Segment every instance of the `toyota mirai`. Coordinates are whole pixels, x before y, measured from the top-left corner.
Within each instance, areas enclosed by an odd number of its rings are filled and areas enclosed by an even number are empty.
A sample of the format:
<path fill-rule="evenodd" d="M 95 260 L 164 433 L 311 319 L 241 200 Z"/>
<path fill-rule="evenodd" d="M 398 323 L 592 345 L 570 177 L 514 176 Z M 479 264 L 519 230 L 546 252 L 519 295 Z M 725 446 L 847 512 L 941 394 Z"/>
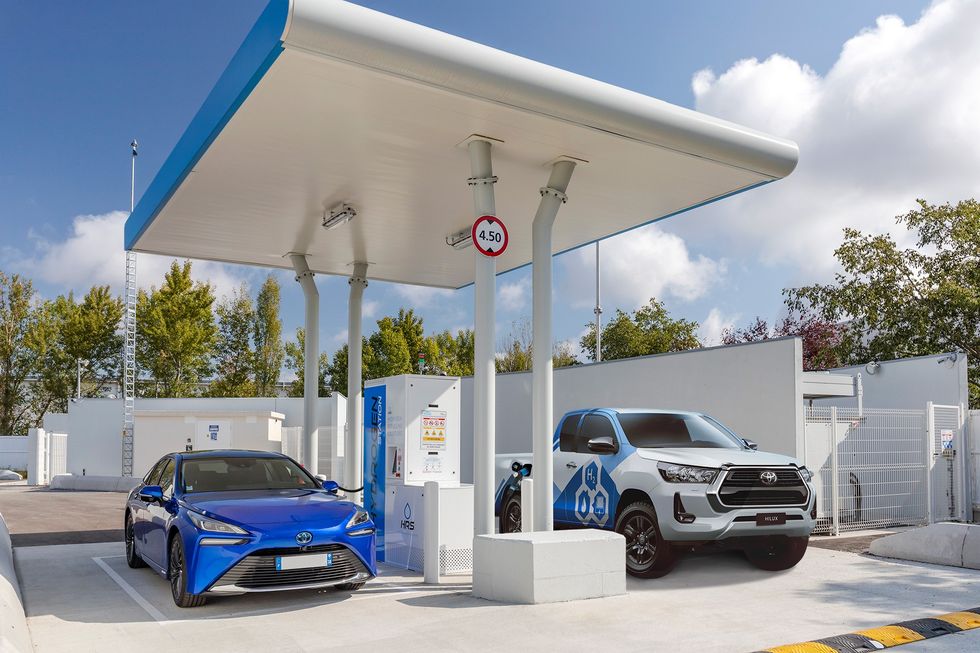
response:
<path fill-rule="evenodd" d="M 203 606 L 207 595 L 332 587 L 352 592 L 376 575 L 375 528 L 368 513 L 361 507 L 337 496 L 338 484 L 310 474 L 290 457 L 273 452 L 225 450 L 168 454 L 160 459 L 128 497 L 125 514 L 126 559 L 131 568 L 149 566 L 170 582 L 174 603 L 180 607 Z"/>

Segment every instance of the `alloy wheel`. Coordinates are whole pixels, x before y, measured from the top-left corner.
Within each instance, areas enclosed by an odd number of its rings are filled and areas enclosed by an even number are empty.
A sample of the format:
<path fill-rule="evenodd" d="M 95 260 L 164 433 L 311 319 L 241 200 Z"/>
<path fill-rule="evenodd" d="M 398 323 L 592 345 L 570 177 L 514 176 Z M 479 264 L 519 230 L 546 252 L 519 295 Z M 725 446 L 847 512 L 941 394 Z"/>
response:
<path fill-rule="evenodd" d="M 655 525 L 649 517 L 643 514 L 636 514 L 627 521 L 623 529 L 623 534 L 626 539 L 626 549 L 628 562 L 634 567 L 640 569 L 648 567 L 652 564 L 656 556 L 657 548 L 657 535 Z"/>

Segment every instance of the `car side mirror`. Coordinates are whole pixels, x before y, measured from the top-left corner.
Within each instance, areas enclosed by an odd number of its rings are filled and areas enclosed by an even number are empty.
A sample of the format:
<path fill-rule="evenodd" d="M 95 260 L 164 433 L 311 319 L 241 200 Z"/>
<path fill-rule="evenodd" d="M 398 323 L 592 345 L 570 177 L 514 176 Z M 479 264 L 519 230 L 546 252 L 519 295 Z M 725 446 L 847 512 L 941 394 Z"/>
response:
<path fill-rule="evenodd" d="M 144 486 L 139 492 L 139 496 L 140 500 L 149 503 L 163 503 L 163 492 L 161 486 L 155 485 L 151 486 Z"/>
<path fill-rule="evenodd" d="M 617 447 L 613 438 L 608 436 L 601 436 L 590 439 L 587 444 L 589 450 L 598 454 L 607 454 L 616 453 Z"/>
<path fill-rule="evenodd" d="M 328 492 L 336 494 L 340 488 L 338 482 L 331 480 L 327 480 L 319 477 L 323 475 L 318 475 L 318 479 L 321 483 L 321 487 Z"/>
<path fill-rule="evenodd" d="M 755 442 L 747 439 L 743 439 L 743 441 L 748 448 L 754 450 L 758 450 L 758 444 Z"/>

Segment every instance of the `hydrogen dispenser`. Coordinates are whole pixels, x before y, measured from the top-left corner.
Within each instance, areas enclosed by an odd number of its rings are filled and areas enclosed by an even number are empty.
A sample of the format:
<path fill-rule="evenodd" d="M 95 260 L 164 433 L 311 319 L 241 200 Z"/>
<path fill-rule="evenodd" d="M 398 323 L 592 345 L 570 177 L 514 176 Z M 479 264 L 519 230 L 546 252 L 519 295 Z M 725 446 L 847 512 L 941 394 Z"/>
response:
<path fill-rule="evenodd" d="M 456 377 L 417 375 L 401 375 L 366 381 L 364 393 L 364 505 L 377 526 L 378 560 L 393 565 L 422 572 L 425 521 L 424 486 L 428 480 L 439 484 L 439 566 L 441 575 L 470 572 L 472 565 L 473 509 L 473 485 L 460 484 L 460 379 Z"/>

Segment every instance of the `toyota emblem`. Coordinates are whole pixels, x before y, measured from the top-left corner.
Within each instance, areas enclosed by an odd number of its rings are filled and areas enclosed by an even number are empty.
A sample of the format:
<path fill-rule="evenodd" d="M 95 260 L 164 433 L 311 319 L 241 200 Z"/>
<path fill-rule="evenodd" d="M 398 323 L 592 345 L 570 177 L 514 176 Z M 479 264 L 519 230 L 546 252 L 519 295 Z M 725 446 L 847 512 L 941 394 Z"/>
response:
<path fill-rule="evenodd" d="M 308 531 L 303 531 L 298 533 L 295 537 L 297 543 L 301 545 L 305 545 L 310 543 L 313 539 L 313 535 Z"/>
<path fill-rule="evenodd" d="M 770 486 L 774 485 L 777 482 L 778 478 L 777 474 L 775 472 L 767 470 L 760 473 L 759 478 L 763 485 Z"/>

